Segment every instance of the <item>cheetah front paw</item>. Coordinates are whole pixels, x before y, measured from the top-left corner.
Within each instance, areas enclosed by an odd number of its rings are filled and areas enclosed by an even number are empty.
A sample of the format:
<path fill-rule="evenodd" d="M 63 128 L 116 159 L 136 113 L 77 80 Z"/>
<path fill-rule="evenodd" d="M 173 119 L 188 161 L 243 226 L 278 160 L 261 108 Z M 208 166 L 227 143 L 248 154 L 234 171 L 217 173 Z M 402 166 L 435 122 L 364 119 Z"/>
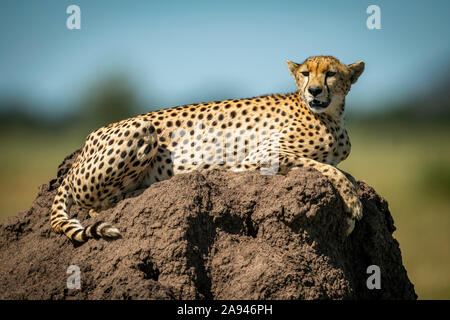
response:
<path fill-rule="evenodd" d="M 346 232 L 347 237 L 353 230 L 355 225 L 356 220 L 360 221 L 363 215 L 363 210 L 361 201 L 359 199 L 355 193 L 355 196 L 350 199 L 344 199 L 345 207 L 345 211 L 351 216 L 347 218 L 347 220 L 348 226 Z"/>
<path fill-rule="evenodd" d="M 362 204 L 358 197 L 356 195 L 356 199 L 352 200 L 348 206 L 347 204 L 348 209 L 346 210 L 350 215 L 352 219 L 357 220 L 361 220 L 361 219 L 363 215 L 363 211 Z"/>

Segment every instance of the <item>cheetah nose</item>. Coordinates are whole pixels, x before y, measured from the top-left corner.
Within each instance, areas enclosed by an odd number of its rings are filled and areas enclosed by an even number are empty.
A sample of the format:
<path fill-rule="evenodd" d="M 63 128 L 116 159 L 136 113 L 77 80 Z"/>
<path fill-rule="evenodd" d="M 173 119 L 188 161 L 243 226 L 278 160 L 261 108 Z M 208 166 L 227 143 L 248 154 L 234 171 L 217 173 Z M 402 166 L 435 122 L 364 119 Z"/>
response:
<path fill-rule="evenodd" d="M 308 90 L 313 96 L 317 96 L 318 95 L 322 92 L 322 88 L 318 86 L 310 86 Z"/>

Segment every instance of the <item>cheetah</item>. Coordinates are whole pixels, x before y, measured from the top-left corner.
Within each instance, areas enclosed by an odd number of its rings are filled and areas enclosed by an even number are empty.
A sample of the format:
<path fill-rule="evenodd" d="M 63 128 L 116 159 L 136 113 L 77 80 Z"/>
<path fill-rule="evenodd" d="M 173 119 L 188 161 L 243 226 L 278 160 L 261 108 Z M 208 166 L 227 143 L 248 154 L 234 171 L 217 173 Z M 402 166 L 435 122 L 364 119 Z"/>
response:
<path fill-rule="evenodd" d="M 287 61 L 288 70 L 295 80 L 297 91 L 287 94 L 273 94 L 251 98 L 219 101 L 186 105 L 154 111 L 105 126 L 89 134 L 83 147 L 58 189 L 50 212 L 51 228 L 58 233 L 63 233 L 74 243 L 84 243 L 90 238 L 112 240 L 122 237 L 119 230 L 110 224 L 101 221 L 84 228 L 78 220 L 69 218 L 70 207 L 74 203 L 89 210 L 91 216 L 97 215 L 99 211 L 112 207 L 122 199 L 134 196 L 152 184 L 182 173 L 198 170 L 222 169 L 236 171 L 263 169 L 273 173 L 283 173 L 301 167 L 316 169 L 329 179 L 343 200 L 345 210 L 348 214 L 347 235 L 354 229 L 355 221 L 362 218 L 362 207 L 356 191 L 356 182 L 352 176 L 335 167 L 349 156 L 351 146 L 344 122 L 345 97 L 364 70 L 364 61 L 347 65 L 332 56 L 317 56 L 306 59 L 302 64 Z"/>

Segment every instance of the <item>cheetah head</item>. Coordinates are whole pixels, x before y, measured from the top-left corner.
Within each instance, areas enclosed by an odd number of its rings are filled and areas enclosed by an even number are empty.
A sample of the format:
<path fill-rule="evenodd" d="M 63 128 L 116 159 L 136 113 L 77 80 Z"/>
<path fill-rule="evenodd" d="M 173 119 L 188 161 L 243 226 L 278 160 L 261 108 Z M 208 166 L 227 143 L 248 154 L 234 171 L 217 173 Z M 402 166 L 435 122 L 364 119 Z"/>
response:
<path fill-rule="evenodd" d="M 330 56 L 318 56 L 309 58 L 300 64 L 289 61 L 287 63 L 290 73 L 294 77 L 301 99 L 306 102 L 313 113 L 322 113 L 324 112 L 331 113 L 344 104 L 345 97 L 350 89 L 351 85 L 355 83 L 364 70 L 364 62 L 360 61 L 349 65 L 345 65 L 335 58 Z"/>

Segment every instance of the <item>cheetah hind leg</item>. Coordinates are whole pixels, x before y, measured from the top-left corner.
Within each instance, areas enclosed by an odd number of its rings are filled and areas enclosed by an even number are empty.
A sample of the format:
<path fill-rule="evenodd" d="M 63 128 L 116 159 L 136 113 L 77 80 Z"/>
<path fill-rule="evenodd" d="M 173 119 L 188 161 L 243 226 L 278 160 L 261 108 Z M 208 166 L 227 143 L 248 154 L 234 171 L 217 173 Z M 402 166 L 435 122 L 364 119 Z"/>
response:
<path fill-rule="evenodd" d="M 136 197 L 142 194 L 146 189 L 147 188 L 141 188 L 137 189 L 133 191 L 131 191 L 125 194 L 123 198 L 125 199 L 132 198 Z"/>
<path fill-rule="evenodd" d="M 76 179 L 73 172 L 68 174 L 59 189 L 53 204 L 51 214 L 51 226 L 57 232 L 62 232 L 71 240 L 76 243 L 87 242 L 90 238 L 110 240 L 121 238 L 119 230 L 110 224 L 100 221 L 84 228 L 77 219 L 69 219 L 69 213 L 71 201 L 75 196 L 75 201 L 81 197 L 90 201 L 89 205 L 83 205 L 91 210 L 89 215 L 96 216 L 96 209 L 106 209 L 111 207 L 127 193 L 139 187 L 142 173 L 157 150 L 157 138 L 154 127 L 146 117 L 137 117 L 125 120 L 100 129 L 89 136 L 84 149 L 91 148 L 91 153 L 83 152 L 83 158 L 77 158 L 78 170 L 93 168 L 97 170 L 94 176 L 94 171 L 90 172 L 91 179 L 85 181 L 85 188 L 82 194 L 77 193 L 76 190 L 72 190 L 69 181 Z M 106 130 L 110 139 L 107 145 L 101 144 L 92 149 L 91 143 L 93 139 Z M 98 156 L 104 156 L 104 160 L 99 165 L 97 162 Z M 95 184 L 96 191 L 92 194 L 91 184 Z"/>
<path fill-rule="evenodd" d="M 132 198 L 136 197 L 142 194 L 146 189 L 147 188 L 141 188 L 127 193 L 122 196 L 121 199 L 125 199 Z M 98 210 L 94 209 L 90 209 L 88 213 L 91 218 L 97 217 L 100 213 Z"/>

